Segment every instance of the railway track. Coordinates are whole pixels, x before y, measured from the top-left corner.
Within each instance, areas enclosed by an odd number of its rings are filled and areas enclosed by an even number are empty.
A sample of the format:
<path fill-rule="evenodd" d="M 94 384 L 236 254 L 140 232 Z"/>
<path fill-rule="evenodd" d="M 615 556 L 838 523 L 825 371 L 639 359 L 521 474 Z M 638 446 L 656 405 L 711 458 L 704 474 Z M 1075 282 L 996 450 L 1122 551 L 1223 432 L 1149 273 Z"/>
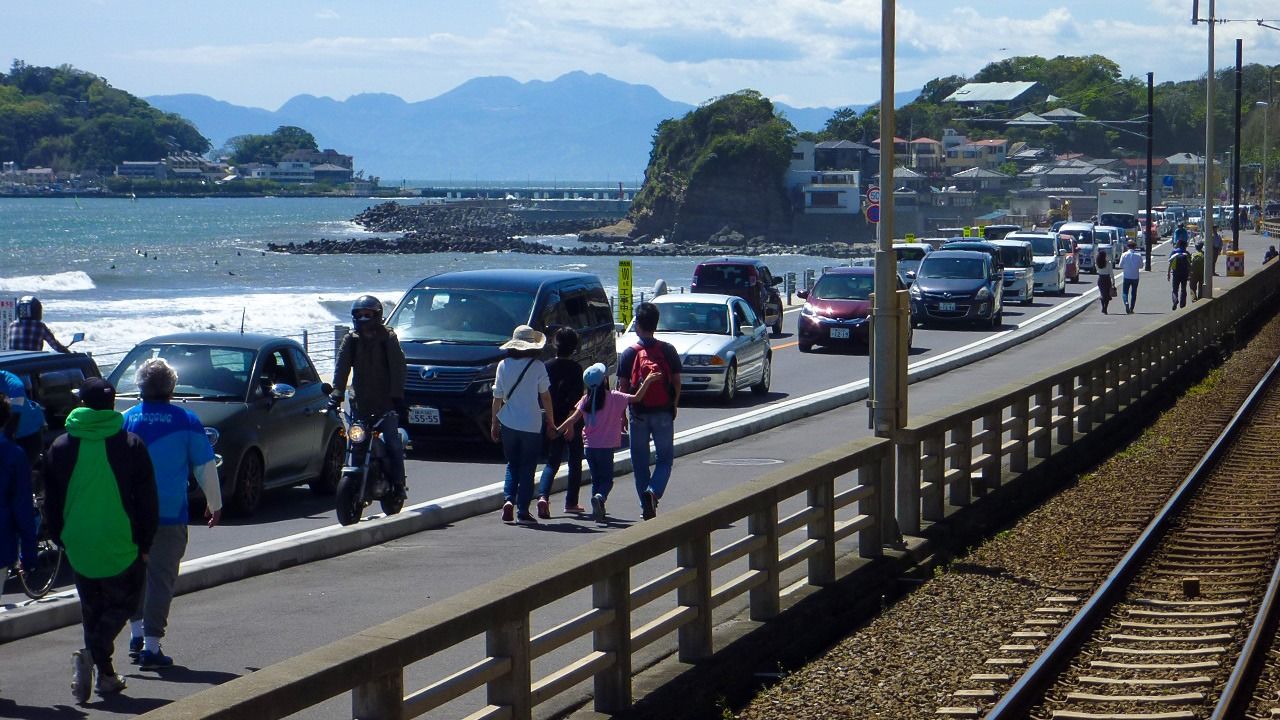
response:
<path fill-rule="evenodd" d="M 1280 441 L 1280 360 L 1276 361 L 1234 414 L 1220 435 L 1171 496 L 1142 489 L 1142 477 L 1133 478 L 1136 502 L 1115 518 L 1111 532 L 1091 547 L 1081 548 L 1071 576 L 1015 629 L 1008 630 L 999 654 L 954 694 L 954 704 L 938 709 L 938 716 L 1052 720 L 1184 720 L 1246 717 L 1246 704 L 1253 701 L 1248 717 L 1280 717 L 1280 654 L 1271 653 L 1272 666 L 1258 676 L 1274 631 L 1275 597 L 1280 586 Z"/>

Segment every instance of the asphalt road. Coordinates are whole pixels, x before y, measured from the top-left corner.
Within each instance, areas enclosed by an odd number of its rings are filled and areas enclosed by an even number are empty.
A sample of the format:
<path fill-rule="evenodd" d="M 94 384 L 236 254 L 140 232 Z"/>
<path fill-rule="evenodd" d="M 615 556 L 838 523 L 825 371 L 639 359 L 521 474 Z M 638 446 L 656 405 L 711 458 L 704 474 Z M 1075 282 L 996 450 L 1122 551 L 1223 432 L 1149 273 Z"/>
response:
<path fill-rule="evenodd" d="M 536 527 L 510 527 L 491 516 L 477 517 L 337 558 L 284 570 L 177 598 L 165 647 L 182 665 L 160 677 L 128 667 L 120 640 L 117 661 L 131 682 L 127 698 L 72 707 L 67 684 L 70 652 L 81 645 L 79 627 L 66 628 L 0 646 L 0 717 L 27 718 L 113 717 L 136 714 L 339 638 L 626 527 L 639 517 L 629 477 L 621 477 L 609 511 L 619 519 L 609 529 L 561 515 Z M 1138 313 L 1102 315 L 1092 308 L 1045 335 L 999 355 L 911 386 L 911 410 L 929 413 L 1068 359 L 1097 345 L 1137 332 L 1169 311 L 1162 264 L 1157 261 L 1156 272 L 1143 276 Z M 669 509 L 709 495 L 818 452 L 834 442 L 867 435 L 865 408 L 859 403 L 679 459 L 663 507 Z M 272 496 L 261 522 L 212 530 L 193 528 L 193 554 L 211 552 L 214 543 L 233 536 L 242 545 L 257 531 L 265 538 L 333 522 L 331 510 L 302 490 Z M 787 336 L 776 340 L 775 400 L 865 377 L 866 357 L 837 354 L 800 355 Z M 501 479 L 498 457 L 421 459 L 410 464 L 414 486 L 429 485 L 441 495 Z M 409 689 L 475 658 L 476 645 L 464 645 L 409 670 Z M 984 332 L 931 330 L 918 333 L 919 357 L 972 342 Z M 700 403 L 680 414 L 691 426 L 734 411 Z M 349 711 L 344 698 L 307 713 L 306 717 L 340 717 Z M 565 599 L 553 614 L 559 619 L 587 601 L 578 594 Z M 571 645 L 539 663 L 539 675 L 579 648 Z M 1260 263 L 1260 237 L 1249 243 L 1251 268 Z M 644 567 L 635 570 L 636 583 L 653 576 L 656 570 Z M 535 630 L 545 629 L 553 612 L 534 617 Z M 755 398 L 744 397 L 737 410 L 754 406 Z M 747 458 L 765 460 L 771 464 L 740 464 Z M 293 508 L 314 501 L 310 510 Z M 1092 285 L 1071 286 L 1076 293 Z"/>

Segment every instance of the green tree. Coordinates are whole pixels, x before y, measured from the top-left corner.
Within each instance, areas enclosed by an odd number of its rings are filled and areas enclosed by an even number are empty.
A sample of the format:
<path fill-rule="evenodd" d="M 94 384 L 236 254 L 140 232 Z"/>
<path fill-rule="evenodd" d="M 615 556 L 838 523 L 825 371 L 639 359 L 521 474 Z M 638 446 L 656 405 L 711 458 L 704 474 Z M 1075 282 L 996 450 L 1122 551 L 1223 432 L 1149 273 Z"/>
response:
<path fill-rule="evenodd" d="M 304 129 L 293 126 L 281 126 L 268 135 L 255 134 L 236 136 L 227 141 L 227 147 L 231 161 L 236 164 L 253 163 L 276 164 L 286 155 L 296 150 L 317 150 L 318 146 L 313 135 Z"/>

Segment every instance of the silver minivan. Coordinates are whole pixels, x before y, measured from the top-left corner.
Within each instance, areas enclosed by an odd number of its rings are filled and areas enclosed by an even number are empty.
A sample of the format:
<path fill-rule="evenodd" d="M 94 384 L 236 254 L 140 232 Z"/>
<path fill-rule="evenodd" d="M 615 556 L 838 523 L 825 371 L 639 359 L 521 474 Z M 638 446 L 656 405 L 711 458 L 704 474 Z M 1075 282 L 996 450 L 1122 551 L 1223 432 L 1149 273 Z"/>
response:
<path fill-rule="evenodd" d="M 1025 305 L 1033 303 L 1034 279 L 1034 266 L 1032 244 L 1025 240 L 1015 239 L 1007 236 L 1002 239 L 988 241 L 1000 248 L 1003 265 L 1003 285 L 1005 298 L 1016 298 Z"/>
<path fill-rule="evenodd" d="M 1056 234 L 1047 232 L 1020 232 L 1007 235 L 1004 240 L 1017 240 L 1029 242 L 1032 247 L 1034 270 L 1034 290 L 1046 294 L 1062 295 L 1066 288 L 1068 251 L 1064 250 Z"/>

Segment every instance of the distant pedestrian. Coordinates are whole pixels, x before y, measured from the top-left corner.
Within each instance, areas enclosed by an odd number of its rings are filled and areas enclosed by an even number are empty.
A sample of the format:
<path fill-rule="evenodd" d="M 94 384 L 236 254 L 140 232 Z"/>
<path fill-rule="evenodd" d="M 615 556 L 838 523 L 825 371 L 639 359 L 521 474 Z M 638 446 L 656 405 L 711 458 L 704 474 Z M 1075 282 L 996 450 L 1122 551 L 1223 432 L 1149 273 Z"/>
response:
<path fill-rule="evenodd" d="M 1201 296 L 1203 290 L 1205 258 L 1203 241 L 1197 241 L 1195 245 L 1195 253 L 1191 254 L 1189 285 L 1192 302 L 1197 301 Z"/>
<path fill-rule="evenodd" d="M 1280 256 L 1280 252 L 1278 252 L 1275 245 L 1271 245 L 1265 253 L 1263 260 L 1263 264 L 1266 264 Z"/>
<path fill-rule="evenodd" d="M 1190 234 L 1186 227 L 1185 222 L 1179 222 L 1172 235 L 1172 240 L 1175 247 L 1181 242 L 1186 244 L 1190 239 Z"/>
<path fill-rule="evenodd" d="M 0 392 L 8 397 L 11 410 L 10 416 L 7 423 L 0 423 L 0 433 L 12 440 L 25 452 L 28 461 L 34 468 L 43 451 L 43 439 L 46 420 L 43 410 L 29 395 L 24 381 L 18 376 L 8 371 L 0 370 Z"/>
<path fill-rule="evenodd" d="M 1213 270 L 1212 272 L 1213 276 L 1219 276 L 1216 267 L 1218 259 L 1222 254 L 1223 248 L 1223 238 L 1220 230 L 1215 226 L 1212 247 L 1212 256 L 1210 260 Z"/>
<path fill-rule="evenodd" d="M 1122 255 L 1118 264 L 1122 273 L 1122 300 L 1127 313 L 1132 314 L 1136 306 L 1136 301 L 1140 276 L 1143 265 L 1143 256 L 1138 252 L 1134 241 L 1128 241 L 1127 249 Z"/>
<path fill-rule="evenodd" d="M 498 364 L 492 392 L 491 439 L 501 443 L 506 461 L 502 521 L 534 524 L 538 521 L 528 511 L 534 493 L 533 478 L 538 460 L 542 453 L 544 432 L 548 440 L 555 432 L 554 408 L 549 391 L 549 380 L 545 365 L 538 359 L 546 340 L 544 334 L 527 325 L 521 325 L 514 329 L 511 340 L 501 346 L 509 356 Z"/>
<path fill-rule="evenodd" d="M 42 351 L 45 341 L 58 352 L 69 353 L 69 349 L 59 342 L 42 319 L 43 315 L 42 304 L 39 299 L 33 296 L 23 296 L 16 304 L 16 319 L 8 326 L 8 346 L 10 350 Z"/>
<path fill-rule="evenodd" d="M 210 528 L 217 525 L 221 516 L 222 500 L 215 457 L 201 421 L 190 411 L 171 403 L 178 377 L 176 372 L 162 357 L 146 360 L 134 375 L 141 402 L 124 413 L 124 429 L 138 435 L 145 443 L 154 468 L 159 504 L 159 521 L 146 570 L 146 584 L 143 601 L 131 618 L 130 654 L 144 670 L 158 670 L 173 666 L 173 659 L 162 652 L 160 641 L 165 634 L 180 563 L 187 547 L 189 510 L 187 500 L 189 475 L 196 478 L 205 496 L 204 515 Z"/>
<path fill-rule="evenodd" d="M 65 422 L 66 433 L 58 438 L 49 449 L 45 471 L 45 509 L 51 537 L 63 547 L 75 575 L 75 585 L 80 599 L 85 648 L 73 653 L 72 695 L 79 704 L 88 701 L 92 685 L 100 695 L 112 695 L 126 688 L 124 678 L 116 674 L 112 660 L 114 641 L 138 606 L 142 596 L 147 561 L 158 520 L 157 493 L 150 456 L 140 437 L 123 430 L 124 417 L 113 409 L 116 390 L 105 380 L 91 377 L 78 391 L 82 406 L 71 411 Z M 93 675 L 96 666 L 98 677 L 94 687 Z"/>
<path fill-rule="evenodd" d="M 1098 276 L 1097 284 L 1099 292 L 1101 304 L 1101 312 L 1108 315 L 1108 306 L 1113 296 L 1114 288 L 1113 274 L 1108 262 L 1107 252 L 1101 250 L 1096 259 L 1096 268 Z"/>
<path fill-rule="evenodd" d="M 1171 282 L 1172 304 L 1172 311 L 1186 306 L 1187 287 L 1190 275 L 1191 259 L 1185 244 L 1179 244 L 1168 257 L 1167 278 Z"/>
<path fill-rule="evenodd" d="M 0 571 L 17 563 L 19 573 L 35 568 L 37 560 L 37 536 L 30 465 L 25 452 L 0 433 Z M 0 394 L 0 427 L 10 418 L 11 410 L 9 400 Z M 4 584 L 0 581 L 0 593 Z"/>
<path fill-rule="evenodd" d="M 576 433 L 584 437 L 587 461 L 591 472 L 591 499 L 593 516 L 597 523 L 606 524 L 606 502 L 613 485 L 613 455 L 620 446 L 622 425 L 628 405 L 641 401 L 654 383 L 663 379 L 657 371 L 647 375 L 633 396 L 616 390 L 610 390 L 606 365 L 597 362 L 584 372 L 582 378 L 586 391 L 559 430 L 566 436 Z M 582 425 L 583 431 L 574 430 Z M 585 424 L 579 423 L 585 417 Z"/>
<path fill-rule="evenodd" d="M 630 415 L 630 450 L 637 493 L 641 504 L 642 518 L 647 520 L 656 516 L 656 508 L 670 479 L 674 456 L 674 421 L 679 401 L 681 365 L 679 355 L 672 345 L 654 338 L 660 315 L 659 306 L 645 301 L 636 307 L 635 331 L 640 340 L 621 354 L 618 367 L 618 388 L 623 393 L 634 393 L 647 375 L 657 371 L 666 380 L 649 389 L 642 402 L 632 405 Z M 649 465 L 651 439 L 656 449 L 656 462 L 651 475 Z"/>
<path fill-rule="evenodd" d="M 581 423 L 577 423 L 571 434 L 558 433 L 548 441 L 546 460 L 539 485 L 537 506 L 538 518 L 550 518 L 549 498 L 554 479 L 567 453 L 568 459 L 568 473 L 564 509 L 568 513 L 582 513 L 586 510 L 579 505 L 579 493 L 582 480 L 582 467 L 584 451 Z M 573 328 L 564 327 L 557 330 L 554 338 L 556 357 L 545 364 L 549 382 L 549 389 L 556 418 L 568 418 L 584 391 L 582 368 L 572 357 L 579 344 L 579 336 Z"/>

